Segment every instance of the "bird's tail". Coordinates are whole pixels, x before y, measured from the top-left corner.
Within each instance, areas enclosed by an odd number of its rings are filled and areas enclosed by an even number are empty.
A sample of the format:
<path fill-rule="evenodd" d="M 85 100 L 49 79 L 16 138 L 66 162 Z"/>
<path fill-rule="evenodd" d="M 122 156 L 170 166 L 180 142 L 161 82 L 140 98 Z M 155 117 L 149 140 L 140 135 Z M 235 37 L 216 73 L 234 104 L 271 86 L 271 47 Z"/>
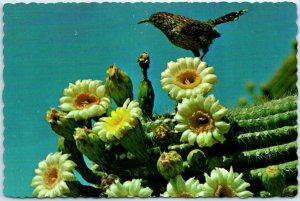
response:
<path fill-rule="evenodd" d="M 232 12 L 216 19 L 210 20 L 208 22 L 214 25 L 219 25 L 217 24 L 225 23 L 231 21 L 235 21 L 239 19 L 239 17 L 248 11 L 248 9 L 244 9 L 236 12 Z"/>

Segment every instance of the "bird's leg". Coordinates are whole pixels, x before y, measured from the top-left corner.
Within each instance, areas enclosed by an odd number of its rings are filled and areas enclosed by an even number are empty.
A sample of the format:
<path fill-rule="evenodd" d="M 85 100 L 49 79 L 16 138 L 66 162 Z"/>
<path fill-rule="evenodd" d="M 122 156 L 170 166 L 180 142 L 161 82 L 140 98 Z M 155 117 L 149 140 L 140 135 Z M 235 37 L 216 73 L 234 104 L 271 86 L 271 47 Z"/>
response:
<path fill-rule="evenodd" d="M 208 49 L 203 49 L 203 53 L 201 57 L 201 61 L 202 60 L 208 51 Z"/>
<path fill-rule="evenodd" d="M 193 53 L 195 57 L 200 57 L 200 53 L 199 50 L 192 50 Z"/>

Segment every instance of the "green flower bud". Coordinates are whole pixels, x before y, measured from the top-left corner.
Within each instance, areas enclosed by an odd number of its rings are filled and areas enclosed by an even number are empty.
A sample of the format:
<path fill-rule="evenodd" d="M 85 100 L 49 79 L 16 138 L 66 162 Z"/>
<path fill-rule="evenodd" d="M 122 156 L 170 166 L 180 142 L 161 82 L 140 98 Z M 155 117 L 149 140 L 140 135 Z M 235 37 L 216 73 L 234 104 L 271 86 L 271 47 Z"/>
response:
<path fill-rule="evenodd" d="M 137 61 L 138 61 L 139 65 L 143 71 L 147 71 L 147 70 L 150 66 L 150 59 L 149 55 L 145 52 L 141 54 Z M 148 76 L 143 76 L 146 77 Z"/>
<path fill-rule="evenodd" d="M 187 190 L 185 181 L 182 177 L 181 175 L 177 175 L 176 177 L 170 178 L 169 184 L 170 182 L 171 186 L 171 187 L 177 196 L 175 197 L 192 197 L 192 195 L 189 195 L 191 194 L 186 192 Z M 190 192 L 190 189 L 189 190 Z"/>
<path fill-rule="evenodd" d="M 97 134 L 93 133 L 94 132 L 86 128 L 76 128 L 75 134 L 74 136 L 76 144 L 77 149 L 82 153 L 87 156 L 90 160 L 96 163 L 105 169 L 108 169 L 109 165 L 109 157 L 108 153 L 106 153 L 105 149 L 105 145 L 103 141 L 99 138 Z"/>
<path fill-rule="evenodd" d="M 272 165 L 274 166 L 268 166 L 262 176 L 262 182 L 267 191 L 271 193 L 274 196 L 281 196 L 284 188 L 286 179 L 285 174 L 278 166 Z"/>
<path fill-rule="evenodd" d="M 125 102 L 127 98 L 133 99 L 132 84 L 132 82 L 129 76 L 114 65 L 113 65 L 108 68 L 107 72 L 107 76 L 105 86 L 108 93 L 110 97 L 114 100 L 117 105 L 118 106 L 122 106 L 124 102 Z"/>
<path fill-rule="evenodd" d="M 66 113 L 59 111 L 53 108 L 50 108 L 47 113 L 46 115 L 46 119 L 48 123 L 50 123 L 52 130 L 57 134 L 63 137 L 68 140 L 73 141 L 74 141 L 73 135 L 76 127 L 78 127 L 78 125 L 74 119 L 70 118 L 66 118 Z"/>
<path fill-rule="evenodd" d="M 82 153 L 78 150 L 74 141 L 65 140 L 65 139 L 61 137 L 58 144 L 59 144 L 59 151 L 61 151 L 64 155 L 65 153 L 70 154 L 70 160 L 71 160 L 76 163 L 77 166 L 75 168 L 76 171 L 81 175 L 83 179 L 90 183 L 98 185 L 100 181 L 101 177 L 93 173 L 91 169 L 88 168 L 84 160 Z"/>
<path fill-rule="evenodd" d="M 159 158 L 157 162 L 157 167 L 158 171 L 165 179 L 169 181 L 170 179 L 175 177 L 183 172 L 183 161 L 181 156 L 175 151 L 172 151 L 168 152 L 163 152 Z"/>
<path fill-rule="evenodd" d="M 142 80 L 139 85 L 138 92 L 138 101 L 141 108 L 143 112 L 144 117 L 147 118 L 151 118 L 154 104 L 154 91 L 152 86 L 151 81 L 147 80 Z"/>

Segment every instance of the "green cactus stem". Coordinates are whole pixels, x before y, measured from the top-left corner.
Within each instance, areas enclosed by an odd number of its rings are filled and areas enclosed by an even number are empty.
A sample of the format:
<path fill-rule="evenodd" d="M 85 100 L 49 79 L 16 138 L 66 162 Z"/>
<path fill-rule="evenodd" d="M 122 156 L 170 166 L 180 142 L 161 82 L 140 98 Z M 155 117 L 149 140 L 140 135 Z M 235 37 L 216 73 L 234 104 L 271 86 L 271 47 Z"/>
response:
<path fill-rule="evenodd" d="M 286 81 L 285 79 L 285 84 L 284 86 L 286 87 L 282 87 L 278 90 L 277 91 L 278 94 L 281 94 L 281 96 L 283 96 L 287 94 L 293 94 L 297 93 L 296 83 L 297 83 L 298 78 L 295 70 L 294 74 L 289 77 L 287 77 Z M 276 97 L 280 97 L 280 95 L 278 96 Z"/>
<path fill-rule="evenodd" d="M 297 148 L 297 144 L 295 140 L 294 142 L 292 142 L 280 145 L 272 146 L 265 148 L 258 149 L 247 151 L 240 152 L 231 156 L 227 157 L 225 155 L 224 160 L 225 163 L 236 164 L 240 163 L 257 165 L 261 163 L 266 163 L 272 161 L 289 159 L 287 158 L 292 157 L 290 158 L 296 157 Z"/>
<path fill-rule="evenodd" d="M 123 105 L 123 104 L 126 100 L 128 97 L 131 101 L 133 99 L 132 82 L 129 76 L 124 72 L 118 68 L 117 69 L 116 65 L 112 65 L 108 68 L 107 72 L 107 76 L 105 86 L 106 90 L 109 95 L 115 102 L 119 107 Z"/>
<path fill-rule="evenodd" d="M 143 128 L 140 122 L 138 121 L 137 125 L 133 128 L 131 130 L 127 131 L 128 133 L 123 137 L 119 140 L 119 141 L 123 148 L 132 153 L 137 159 L 145 164 L 147 164 L 150 166 L 154 166 L 152 162 L 151 157 L 147 151 L 145 144 L 145 134 L 143 130 Z"/>
<path fill-rule="evenodd" d="M 141 81 L 140 81 L 138 89 L 138 101 L 143 112 L 144 119 L 145 118 L 152 118 L 152 115 L 154 103 L 154 97 L 155 97 L 153 88 L 150 80 L 143 80 Z"/>
<path fill-rule="evenodd" d="M 297 119 L 297 112 L 296 110 L 294 111 L 289 111 L 282 113 L 271 115 L 264 117 L 260 117 L 255 119 L 239 120 L 237 122 L 240 127 L 247 128 L 247 129 L 252 127 L 256 128 L 265 127 L 271 127 L 283 125 L 287 125 L 287 123 L 289 123 L 287 120 L 289 120 L 291 125 L 292 124 L 296 124 L 295 123 Z"/>
<path fill-rule="evenodd" d="M 208 167 L 210 172 L 212 167 L 228 167 L 233 166 L 237 169 L 247 168 L 250 164 L 252 168 L 257 167 L 263 164 L 267 164 L 271 162 L 282 161 L 288 160 L 288 159 L 292 160 L 297 157 L 297 145 L 296 140 L 285 144 L 273 146 L 247 151 L 238 152 L 230 155 L 226 155 L 219 157 L 212 157 L 207 160 L 207 169 Z"/>
<path fill-rule="evenodd" d="M 122 153 L 124 154 L 118 155 L 116 153 L 114 157 L 112 157 L 111 164 L 110 166 L 112 167 L 114 173 L 118 173 L 116 174 L 119 175 L 119 176 L 127 174 L 126 171 L 130 169 L 132 169 L 143 166 L 145 164 L 138 160 L 137 159 L 137 158 L 129 152 L 128 153 L 128 154 Z M 128 158 L 129 154 L 130 153 L 130 155 L 134 156 L 133 158 Z M 149 168 L 150 170 L 150 167 Z"/>
<path fill-rule="evenodd" d="M 292 178 L 292 177 L 296 178 L 298 170 L 297 169 L 298 160 L 295 160 L 291 161 L 275 165 L 280 169 L 283 170 L 287 178 Z M 265 168 L 257 168 L 259 169 L 254 169 L 249 171 L 245 171 L 244 174 L 247 181 L 253 182 L 255 181 L 256 183 L 258 179 L 261 180 L 262 178 L 263 173 L 265 170 Z"/>
<path fill-rule="evenodd" d="M 242 120 L 258 119 L 264 117 L 266 117 L 270 115 L 273 115 L 290 111 L 298 109 L 297 108 L 297 96 L 288 96 L 283 98 L 270 101 L 264 103 L 256 106 L 245 108 L 237 110 L 231 112 L 229 116 L 235 121 Z"/>
<path fill-rule="evenodd" d="M 138 101 L 141 108 L 142 109 L 144 118 L 152 118 L 152 114 L 153 110 L 155 96 L 154 94 L 154 90 L 152 86 L 151 82 L 148 78 L 147 71 L 150 66 L 150 58 L 147 53 L 142 53 L 139 58 L 138 61 L 138 62 L 143 74 L 143 79 L 144 80 L 140 81 L 138 89 Z"/>
<path fill-rule="evenodd" d="M 264 168 L 261 168 L 243 171 L 244 176 L 245 180 L 246 180 L 251 183 L 251 187 L 253 191 L 258 191 L 262 189 L 264 189 L 264 187 L 262 183 L 262 178 L 264 173 L 266 169 L 266 167 L 262 167 Z M 291 161 L 283 163 L 276 164 L 276 165 L 278 168 L 278 169 L 282 170 L 285 175 L 286 179 L 286 185 L 291 185 L 298 181 L 297 180 L 298 169 L 297 168 L 298 160 L 293 160 L 295 161 Z M 269 192 L 269 196 L 274 196 Z"/>
<path fill-rule="evenodd" d="M 69 189 L 70 189 L 70 194 L 69 192 L 68 196 L 73 197 L 93 197 L 98 198 L 96 197 L 101 197 L 101 193 L 103 193 L 103 190 L 98 188 L 95 188 L 91 186 L 82 185 L 80 182 L 76 181 L 67 181 L 66 183 Z"/>
<path fill-rule="evenodd" d="M 296 58 L 297 52 L 297 42 L 298 41 L 294 40 L 293 45 L 293 50 L 291 54 L 287 57 L 274 75 L 270 81 L 261 85 L 261 88 L 265 96 L 265 97 L 272 98 L 276 98 L 285 96 L 288 92 L 288 94 L 293 94 L 297 93 L 297 88 L 296 84 L 297 80 L 297 56 Z"/>
<path fill-rule="evenodd" d="M 75 134 L 74 136 L 76 144 L 77 147 L 80 152 L 87 156 L 90 160 L 94 162 L 103 168 L 103 170 L 107 172 L 114 167 L 110 167 L 110 160 L 111 156 L 110 155 L 105 149 L 105 145 L 103 141 L 94 133 L 90 130 L 86 128 L 76 128 Z"/>
<path fill-rule="evenodd" d="M 228 154 L 240 151 L 261 148 L 274 145 L 278 145 L 297 140 L 297 110 L 296 96 L 289 96 L 287 97 L 262 103 L 258 105 L 246 108 L 241 108 L 230 111 L 225 121 L 231 124 L 231 128 L 229 132 L 226 136 L 227 141 L 221 145 L 217 144 L 208 152 L 208 156 L 220 155 L 220 153 Z M 202 150 L 208 151 L 208 149 L 204 149 Z M 259 117 L 260 113 L 262 117 Z"/>
<path fill-rule="evenodd" d="M 283 142 L 288 142 L 292 140 L 296 140 L 297 138 L 297 125 L 292 125 L 294 126 L 286 126 L 279 128 L 268 130 L 259 131 L 250 133 L 244 133 L 237 136 L 234 140 L 236 142 L 240 145 L 244 145 L 248 147 L 248 148 L 256 145 L 263 146 L 271 144 L 279 144 Z"/>
<path fill-rule="evenodd" d="M 59 143 L 59 151 L 61 151 L 63 153 L 67 153 L 71 155 L 69 159 L 76 163 L 77 167 L 76 165 L 75 170 L 79 172 L 83 178 L 84 179 L 88 182 L 94 184 L 99 184 L 100 182 L 101 177 L 93 173 L 91 169 L 88 168 L 84 160 L 82 153 L 78 150 L 76 146 L 75 141 L 69 141 L 61 137 L 59 140 L 58 145 Z"/>
<path fill-rule="evenodd" d="M 186 188 L 185 181 L 181 175 L 177 175 L 177 176 L 170 179 L 169 181 L 174 191 L 175 192 L 179 194 L 181 193 L 179 192 L 185 192 L 186 190 Z"/>
<path fill-rule="evenodd" d="M 297 125 L 297 96 L 290 96 L 270 101 L 254 106 L 240 109 L 236 109 L 230 112 L 227 117 L 229 123 L 233 126 L 230 132 L 233 136 L 234 141 L 238 142 L 238 144 L 241 142 L 249 142 L 250 147 L 256 143 L 260 137 L 262 141 L 262 144 L 271 145 L 266 142 L 274 142 L 270 139 L 276 139 L 273 141 L 278 142 L 272 144 L 281 144 L 281 139 L 285 139 L 287 141 L 289 136 L 294 137 L 290 140 L 294 140 L 296 135 L 294 128 L 290 128 L 288 127 Z M 251 139 L 251 142 L 248 141 Z M 228 141 L 232 141 L 231 139 Z"/>

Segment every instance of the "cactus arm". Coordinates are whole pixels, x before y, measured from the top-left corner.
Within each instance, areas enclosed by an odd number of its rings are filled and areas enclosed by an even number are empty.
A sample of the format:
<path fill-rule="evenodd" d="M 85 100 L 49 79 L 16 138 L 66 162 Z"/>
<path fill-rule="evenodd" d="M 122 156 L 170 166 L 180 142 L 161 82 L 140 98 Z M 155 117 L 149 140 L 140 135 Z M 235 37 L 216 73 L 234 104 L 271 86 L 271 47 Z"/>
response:
<path fill-rule="evenodd" d="M 93 173 L 91 169 L 88 168 L 84 160 L 82 153 L 78 150 L 74 141 L 63 140 L 63 148 L 61 147 L 59 151 L 63 151 L 61 152 L 71 154 L 70 159 L 75 162 L 77 166 L 75 168 L 87 182 L 94 184 L 99 184 L 101 179 L 101 177 Z"/>
<path fill-rule="evenodd" d="M 67 195 L 73 197 L 93 197 L 98 198 L 96 197 L 101 197 L 101 193 L 103 193 L 103 190 L 98 188 L 95 188 L 91 186 L 82 185 L 80 182 L 76 181 L 66 181 L 67 185 L 71 192 Z"/>
<path fill-rule="evenodd" d="M 292 140 L 296 140 L 297 138 L 297 125 L 292 125 L 294 126 L 286 126 L 269 130 L 266 130 L 254 132 L 244 133 L 237 136 L 234 140 L 235 142 L 241 146 L 251 146 L 255 145 L 262 146 L 267 145 L 271 142 L 278 142 L 278 144 L 281 142 L 288 142 Z"/>
<path fill-rule="evenodd" d="M 224 155 L 220 157 L 212 157 L 207 160 L 207 166 L 209 170 L 212 166 L 221 167 L 230 167 L 231 165 L 239 169 L 246 168 L 250 166 L 253 167 L 258 166 L 262 164 L 265 164 L 276 161 L 283 161 L 289 159 L 293 159 L 297 157 L 297 145 L 296 140 L 292 142 L 280 145 L 273 146 L 252 150 L 239 152 L 229 155 Z"/>
<path fill-rule="evenodd" d="M 230 156 L 225 156 L 223 160 L 225 164 L 236 164 L 240 163 L 251 164 L 256 164 L 270 162 L 270 161 L 282 159 L 283 160 L 287 158 L 285 157 L 291 157 L 296 156 L 297 148 L 297 144 L 295 140 L 294 142 L 292 142 L 280 145 L 273 146 L 265 148 L 258 149 L 247 151 L 240 152 L 236 154 L 234 154 Z"/>
<path fill-rule="evenodd" d="M 287 96 L 287 97 L 270 101 L 264 103 L 259 105 L 241 109 L 232 111 L 230 115 L 229 115 L 233 122 L 234 121 L 243 120 L 256 119 L 264 117 L 271 115 L 274 115 L 279 113 L 283 113 L 289 111 L 296 110 L 297 108 L 297 96 Z"/>
<path fill-rule="evenodd" d="M 288 178 L 291 177 L 295 177 L 297 174 L 297 168 L 298 160 L 292 160 L 294 161 L 284 162 L 286 163 L 277 164 L 277 165 L 280 169 L 284 171 L 284 172 Z M 246 179 L 251 182 L 252 181 L 257 181 L 257 179 L 261 179 L 262 175 L 265 170 L 265 166 L 264 168 L 252 169 L 254 170 L 246 171 L 244 173 Z"/>
<path fill-rule="evenodd" d="M 147 53 L 142 53 L 138 59 L 138 62 L 142 72 L 143 76 L 143 80 L 141 81 L 140 82 L 138 89 L 138 101 L 143 112 L 144 119 L 145 118 L 152 118 L 152 114 L 153 110 L 155 96 L 153 87 L 152 86 L 151 82 L 148 78 L 148 75 L 147 70 L 149 69 L 150 65 L 150 58 Z"/>

